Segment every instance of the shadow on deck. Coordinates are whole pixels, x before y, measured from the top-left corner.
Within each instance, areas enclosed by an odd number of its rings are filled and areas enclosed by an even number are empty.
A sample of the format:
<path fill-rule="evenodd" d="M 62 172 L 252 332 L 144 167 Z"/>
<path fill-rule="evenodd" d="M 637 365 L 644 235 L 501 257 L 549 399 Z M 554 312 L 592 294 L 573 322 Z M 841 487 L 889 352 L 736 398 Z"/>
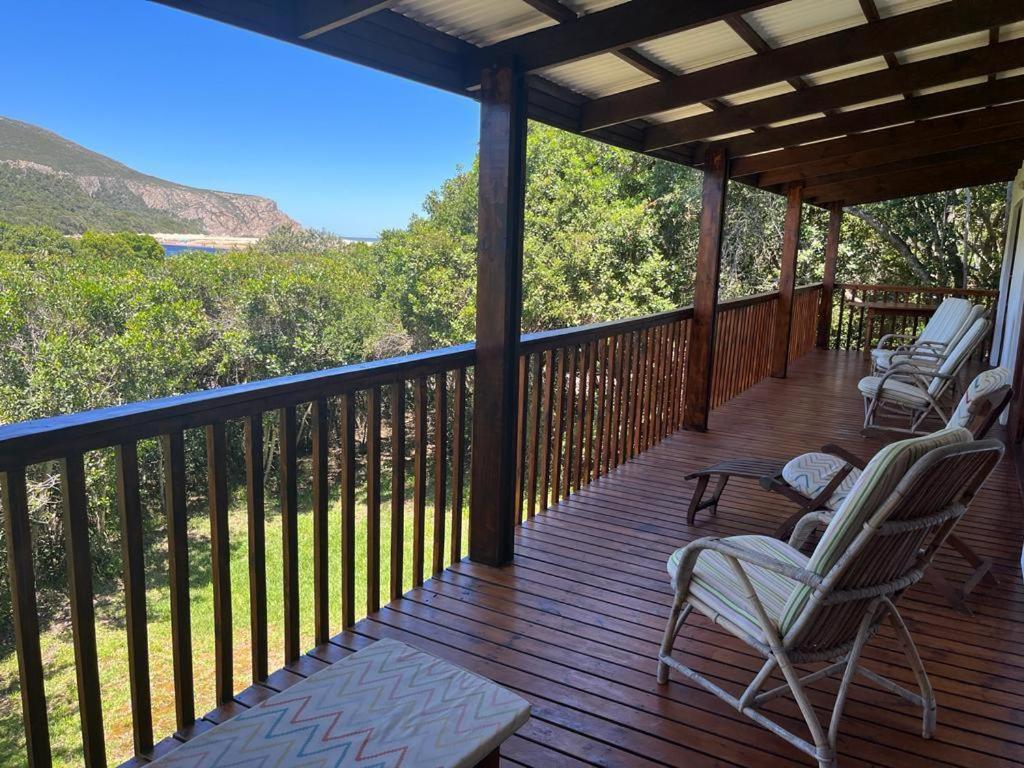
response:
<path fill-rule="evenodd" d="M 865 364 L 856 353 L 813 352 L 792 366 L 788 380 L 766 380 L 713 412 L 708 434 L 680 432 L 519 528 L 514 565 L 498 570 L 464 561 L 361 622 L 336 641 L 352 650 L 380 637 L 394 637 L 466 667 L 519 692 L 533 703 L 533 719 L 502 748 L 503 764 L 536 766 L 617 765 L 642 766 L 786 766 L 811 763 L 804 756 L 701 690 L 675 677 L 663 688 L 655 682 L 655 656 L 672 596 L 664 564 L 671 551 L 700 536 L 771 532 L 793 509 L 785 500 L 738 479 L 727 489 L 716 518 L 699 513 L 696 526 L 685 525 L 685 510 L 694 486 L 682 478 L 691 470 L 733 455 L 789 457 L 832 440 L 868 456 L 882 443 L 860 437 L 861 403 L 855 386 Z M 1010 459 L 996 471 L 957 531 L 983 555 L 993 556 L 1001 587 L 980 586 L 971 599 L 974 618 L 955 613 L 927 582 L 916 585 L 900 604 L 918 643 L 939 698 L 939 726 L 934 740 L 920 739 L 918 715 L 897 698 L 861 682 L 853 687 L 839 743 L 843 766 L 1004 766 L 1024 761 L 1024 595 L 1019 564 L 1024 518 Z M 759 663 L 746 647 L 701 618 L 687 625 L 677 644 L 688 664 L 728 686 L 748 681 Z M 870 644 L 867 657 L 876 669 L 910 685 L 913 680 L 886 629 Z M 794 703 L 780 699 L 774 712 L 791 726 L 799 719 Z M 815 685 L 816 704 L 830 703 L 835 681 Z M 937 566 L 962 579 L 962 563 L 943 554 Z"/>

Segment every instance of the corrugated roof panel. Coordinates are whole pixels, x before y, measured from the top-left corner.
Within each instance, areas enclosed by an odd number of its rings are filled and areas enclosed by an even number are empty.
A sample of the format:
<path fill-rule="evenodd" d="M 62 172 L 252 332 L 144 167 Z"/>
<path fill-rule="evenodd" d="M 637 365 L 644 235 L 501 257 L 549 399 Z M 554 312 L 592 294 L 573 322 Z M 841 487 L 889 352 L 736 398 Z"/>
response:
<path fill-rule="evenodd" d="M 655 123 L 659 123 L 682 119 L 710 112 L 710 108 L 702 104 L 693 104 L 661 113 L 647 117 L 648 122 Z"/>
<path fill-rule="evenodd" d="M 802 78 L 813 85 L 819 85 L 886 69 L 888 65 L 884 58 L 879 58 L 868 59 L 806 75 Z"/>
<path fill-rule="evenodd" d="M 954 82 L 946 83 L 936 86 L 920 89 L 914 92 L 917 95 L 925 95 L 967 86 L 980 84 L 987 81 L 987 76 L 978 77 Z"/>
<path fill-rule="evenodd" d="M 558 0 L 564 5 L 569 7 L 578 14 L 594 13 L 628 1 L 629 0 Z"/>
<path fill-rule="evenodd" d="M 477 45 L 488 45 L 555 24 L 554 20 L 533 8 L 522 0 L 439 0 L 400 0 L 394 10 L 430 27 Z"/>
<path fill-rule="evenodd" d="M 826 2 L 819 0 L 790 0 L 790 1 L 748 13 L 743 16 L 766 41 L 773 48 L 789 45 L 815 37 L 867 23 L 858 0 L 830 0 Z"/>
<path fill-rule="evenodd" d="M 860 103 L 843 107 L 837 110 L 841 112 L 848 112 L 893 102 L 903 99 L 902 95 L 897 94 L 891 96 Z"/>
<path fill-rule="evenodd" d="M 679 73 L 696 71 L 753 55 L 754 51 L 724 22 L 720 21 L 680 32 L 634 46 L 640 51 L 659 64 Z"/>
<path fill-rule="evenodd" d="M 1024 75 L 1024 67 L 999 73 L 996 75 L 997 79 L 1001 79 L 1018 76 L 1020 75 Z"/>
<path fill-rule="evenodd" d="M 1001 27 L 999 37 L 1000 41 L 1007 41 L 1024 37 L 1024 21 L 1020 21 L 1012 24 Z"/>
<path fill-rule="evenodd" d="M 603 54 L 585 59 L 544 69 L 538 73 L 544 77 L 590 98 L 596 98 L 654 83 L 656 80 L 613 54 Z"/>
<path fill-rule="evenodd" d="M 975 33 L 947 39 L 905 50 L 895 53 L 901 63 L 907 63 L 914 62 L 971 49 L 987 45 L 989 41 L 989 31 L 980 31 Z"/>
<path fill-rule="evenodd" d="M 737 105 L 772 97 L 787 93 L 793 92 L 795 89 L 786 82 L 778 82 L 764 86 L 733 94 L 724 97 L 720 99 L 730 105 Z"/>
<path fill-rule="evenodd" d="M 884 18 L 921 9 L 951 1 L 952 0 L 875 0 L 875 4 L 880 16 Z"/>
<path fill-rule="evenodd" d="M 825 113 L 815 113 L 813 114 L 805 115 L 769 124 L 768 127 L 773 128 L 782 127 L 815 119 L 826 117 Z"/>
<path fill-rule="evenodd" d="M 739 136 L 751 134 L 753 132 L 749 129 L 745 129 L 723 134 L 715 135 L 702 140 L 706 142 L 722 141 Z"/>

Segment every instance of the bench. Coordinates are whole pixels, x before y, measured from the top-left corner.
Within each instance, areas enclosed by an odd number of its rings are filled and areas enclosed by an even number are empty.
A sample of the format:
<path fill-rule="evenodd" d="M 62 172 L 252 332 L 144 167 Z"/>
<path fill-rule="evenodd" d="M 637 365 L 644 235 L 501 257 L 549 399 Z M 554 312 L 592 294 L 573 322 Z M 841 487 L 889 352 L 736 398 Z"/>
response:
<path fill-rule="evenodd" d="M 498 746 L 528 720 L 531 706 L 522 698 L 488 680 L 394 640 L 383 638 L 189 741 L 150 764 L 164 768 L 232 768 L 236 766 L 310 766 L 394 768 L 465 768 L 497 766 Z"/>

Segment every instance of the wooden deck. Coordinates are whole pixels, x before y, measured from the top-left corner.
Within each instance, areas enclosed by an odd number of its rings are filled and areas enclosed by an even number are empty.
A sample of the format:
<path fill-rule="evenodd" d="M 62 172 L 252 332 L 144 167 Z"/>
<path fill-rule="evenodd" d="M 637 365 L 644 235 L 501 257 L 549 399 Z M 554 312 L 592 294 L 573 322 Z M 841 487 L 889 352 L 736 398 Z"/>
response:
<path fill-rule="evenodd" d="M 880 445 L 858 435 L 862 407 L 855 386 L 865 363 L 857 353 L 814 352 L 792 366 L 789 380 L 766 380 L 713 412 L 708 434 L 681 432 L 520 528 L 514 565 L 499 570 L 464 562 L 361 622 L 335 642 L 352 650 L 380 637 L 394 637 L 480 673 L 520 693 L 533 703 L 533 718 L 502 748 L 502 765 L 551 766 L 606 765 L 651 766 L 792 766 L 812 763 L 781 740 L 675 675 L 667 687 L 656 685 L 654 660 L 672 594 L 663 563 L 672 550 L 699 536 L 771 531 L 792 509 L 781 499 L 739 479 L 726 491 L 716 520 L 701 513 L 694 528 L 683 521 L 693 485 L 682 479 L 688 470 L 737 454 L 789 457 L 833 440 L 868 455 Z M 839 743 L 843 766 L 1000 766 L 1024 764 L 1024 595 L 1019 564 L 1024 521 L 1015 477 L 1006 459 L 974 505 L 958 532 L 982 553 L 994 557 L 1002 588 L 980 587 L 971 600 L 974 619 L 954 613 L 926 582 L 915 586 L 900 604 L 922 652 L 939 700 L 939 726 L 934 740 L 922 740 L 918 715 L 894 697 L 862 683 L 853 688 Z M 727 684 L 748 681 L 756 660 L 746 647 L 699 618 L 688 625 L 677 644 L 691 665 Z M 871 643 L 867 656 L 878 670 L 911 684 L 912 679 L 886 630 Z M 938 566 L 954 576 L 963 570 L 956 559 L 943 556 Z M 796 707 L 782 699 L 775 712 L 793 723 Z M 818 703 L 831 702 L 832 682 L 816 687 Z"/>

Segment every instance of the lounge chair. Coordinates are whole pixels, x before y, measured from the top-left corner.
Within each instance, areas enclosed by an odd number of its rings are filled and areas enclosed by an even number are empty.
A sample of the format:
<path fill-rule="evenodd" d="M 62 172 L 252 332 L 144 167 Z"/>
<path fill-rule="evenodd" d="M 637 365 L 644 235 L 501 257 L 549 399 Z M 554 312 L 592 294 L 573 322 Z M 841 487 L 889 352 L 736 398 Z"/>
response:
<path fill-rule="evenodd" d="M 788 461 L 752 458 L 727 460 L 692 473 L 685 479 L 697 479 L 698 483 L 688 511 L 688 524 L 693 525 L 698 511 L 707 508 L 714 514 L 723 491 L 730 478 L 737 475 L 757 479 L 764 489 L 781 494 L 798 505 L 800 509 L 779 526 L 774 534 L 778 538 L 788 538 L 797 522 L 808 512 L 820 510 L 826 511 L 838 509 L 855 484 L 867 462 L 836 444 L 826 444 L 820 451 L 802 454 Z M 973 379 L 950 418 L 949 425 L 967 428 L 976 440 L 986 437 L 1011 399 L 1010 371 L 1002 366 L 981 373 Z M 991 559 L 981 557 L 964 541 L 952 533 L 947 542 L 968 562 L 972 569 L 966 580 L 955 588 L 938 571 L 929 572 L 928 577 L 956 609 L 966 611 L 965 600 L 982 580 L 998 585 L 998 581 L 991 573 Z M 710 478 L 716 475 L 720 478 L 714 494 L 705 501 L 703 496 Z"/>
<path fill-rule="evenodd" d="M 866 432 L 882 430 L 911 434 L 923 434 L 921 426 L 928 417 L 933 415 L 948 423 L 944 408 L 950 394 L 955 394 L 957 376 L 972 354 L 988 335 L 992 325 L 988 317 L 981 317 L 976 319 L 948 354 L 931 362 L 920 360 L 895 362 L 882 376 L 873 375 L 862 378 L 857 386 L 864 398 L 865 415 L 863 427 Z M 879 418 L 882 414 L 909 419 L 907 427 L 880 423 Z"/>
<path fill-rule="evenodd" d="M 931 358 L 948 353 L 956 344 L 974 320 L 986 311 L 982 305 L 972 305 L 968 299 L 949 297 L 944 299 L 927 322 L 920 335 L 891 333 L 883 335 L 871 352 L 873 368 L 876 372 L 884 372 L 890 368 L 894 358 L 898 360 L 912 359 L 915 355 L 919 358 Z"/>
<path fill-rule="evenodd" d="M 698 539 L 675 552 L 667 562 L 675 593 L 660 652 L 657 675 L 660 684 L 667 683 L 670 670 L 676 670 L 818 761 L 819 768 L 836 768 L 838 732 L 850 683 L 857 673 L 922 708 L 922 735 L 931 738 L 936 723 L 936 705 L 929 679 L 908 630 L 895 606 L 901 594 L 920 579 L 933 557 L 1003 453 L 1003 446 L 995 440 L 974 441 L 966 428 L 949 427 L 936 433 L 892 443 L 876 454 L 838 510 L 809 558 L 795 546 L 764 535 Z M 676 637 L 694 609 L 763 655 L 764 664 L 737 697 L 672 656 Z M 915 693 L 861 665 L 863 648 L 885 619 L 889 619 L 918 685 Z M 809 730 L 810 740 L 784 728 L 761 711 L 764 704 L 784 694 L 791 693 Z M 821 722 L 803 686 L 837 673 L 843 674 L 827 729 Z M 794 664 L 825 664 L 812 673 L 801 673 Z M 771 687 L 769 680 L 778 669 L 785 683 Z M 808 525 L 818 524 L 818 513 L 809 513 Z M 803 534 L 806 526 L 800 524 L 794 534 Z"/>

